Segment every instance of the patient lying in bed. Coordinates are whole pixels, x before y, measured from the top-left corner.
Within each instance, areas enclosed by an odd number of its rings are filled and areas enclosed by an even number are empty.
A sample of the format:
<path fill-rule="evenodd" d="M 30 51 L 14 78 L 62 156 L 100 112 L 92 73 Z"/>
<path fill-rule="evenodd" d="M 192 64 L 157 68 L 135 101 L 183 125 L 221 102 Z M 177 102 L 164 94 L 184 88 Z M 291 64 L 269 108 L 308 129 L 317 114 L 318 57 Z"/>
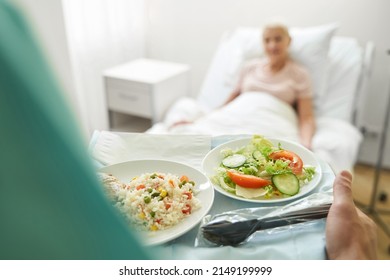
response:
<path fill-rule="evenodd" d="M 291 40 L 287 27 L 279 23 L 271 23 L 265 26 L 262 35 L 262 40 L 266 57 L 261 59 L 256 59 L 249 62 L 242 70 L 237 84 L 231 95 L 228 99 L 225 104 L 229 103 L 236 98 L 242 93 L 247 92 L 258 92 L 264 94 L 269 94 L 276 97 L 290 106 L 278 105 L 280 115 L 286 111 L 284 116 L 289 125 L 295 128 L 298 123 L 299 137 L 298 139 L 295 134 L 287 134 L 291 137 L 300 142 L 305 146 L 310 149 L 315 127 L 313 114 L 312 101 L 312 93 L 311 84 L 308 72 L 300 65 L 291 59 L 289 55 L 288 50 Z M 247 104 L 236 103 L 237 108 L 246 111 L 251 104 L 250 102 L 261 102 L 261 100 L 252 100 Z M 232 115 L 233 118 L 238 118 L 246 122 L 250 122 L 251 115 L 243 119 L 242 116 Z M 298 119 L 297 120 L 290 107 L 291 106 L 296 106 Z M 252 120 L 253 125 L 251 129 L 256 127 L 260 119 L 256 119 Z M 173 126 L 184 125 L 188 125 L 188 123 L 180 121 Z M 271 124 L 277 124 L 276 119 L 269 119 Z M 258 110 L 263 110 L 267 109 L 263 107 L 254 109 L 254 114 Z M 238 112 L 230 111 L 233 115 Z M 232 121 L 229 126 L 235 125 Z M 291 132 L 292 128 L 285 131 Z M 226 126 L 222 123 L 222 127 Z"/>
<path fill-rule="evenodd" d="M 263 31 L 263 43 L 266 55 L 265 60 L 257 60 L 249 63 L 243 70 L 237 86 L 223 106 L 211 110 L 195 100 L 188 97 L 183 98 L 174 104 L 168 112 L 163 123 L 156 124 L 147 133 L 194 134 L 206 134 L 214 136 L 222 135 L 253 134 L 259 134 L 273 138 L 282 138 L 298 142 L 312 150 L 315 154 L 331 165 L 332 169 L 336 172 L 346 169 L 352 171 L 361 139 L 359 131 L 347 122 L 333 118 L 318 116 L 314 121 L 311 84 L 304 69 L 291 60 L 288 55 L 288 46 L 290 42 L 287 31 L 280 25 L 273 29 L 274 26 L 270 26 Z M 267 34 L 266 30 L 272 31 Z M 350 139 L 357 139 L 351 142 Z"/>

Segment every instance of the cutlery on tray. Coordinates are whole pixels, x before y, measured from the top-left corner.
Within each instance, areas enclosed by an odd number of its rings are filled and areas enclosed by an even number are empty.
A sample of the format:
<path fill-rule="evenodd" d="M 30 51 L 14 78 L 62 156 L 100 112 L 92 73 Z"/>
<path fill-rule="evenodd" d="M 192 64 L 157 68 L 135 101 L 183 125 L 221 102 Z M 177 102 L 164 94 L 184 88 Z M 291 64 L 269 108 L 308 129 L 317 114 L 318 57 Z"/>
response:
<path fill-rule="evenodd" d="M 221 221 L 207 224 L 201 227 L 203 237 L 209 241 L 218 245 L 227 246 L 225 245 L 235 246 L 239 245 L 243 242 L 256 231 L 263 230 L 310 221 L 319 219 L 326 218 L 331 204 L 325 204 L 323 205 L 315 206 L 295 211 L 288 212 L 277 216 L 260 219 L 253 219 L 242 221 L 233 222 L 227 221 Z"/>

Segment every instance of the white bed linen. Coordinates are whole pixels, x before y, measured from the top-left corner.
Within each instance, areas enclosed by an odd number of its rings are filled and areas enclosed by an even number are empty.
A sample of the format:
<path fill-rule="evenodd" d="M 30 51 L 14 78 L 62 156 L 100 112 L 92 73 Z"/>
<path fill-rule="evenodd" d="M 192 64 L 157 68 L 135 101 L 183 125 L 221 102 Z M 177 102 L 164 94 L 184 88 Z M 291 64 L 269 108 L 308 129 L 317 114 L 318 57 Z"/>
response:
<path fill-rule="evenodd" d="M 324 117 L 318 118 L 316 123 L 317 127 L 316 132 L 312 140 L 313 152 L 318 156 L 329 164 L 335 173 L 337 173 L 343 170 L 348 170 L 353 173 L 353 168 L 357 160 L 360 145 L 362 141 L 363 137 L 360 131 L 349 123 L 340 119 Z"/>
<path fill-rule="evenodd" d="M 292 107 L 280 100 L 266 93 L 252 92 L 247 92 L 242 94 L 226 106 L 217 109 L 208 113 L 204 109 L 200 107 L 196 110 L 196 101 L 189 102 L 188 97 L 184 102 L 178 101 L 167 115 L 167 121 L 154 126 L 146 133 L 165 134 L 163 133 L 182 134 L 206 134 L 211 136 L 245 134 L 260 134 L 267 137 L 282 138 L 294 141 L 299 142 L 298 120 L 295 112 Z M 317 118 L 317 129 L 313 141 L 313 152 L 328 163 L 336 173 L 344 169 L 352 171 L 355 162 L 362 137 L 359 131 L 349 123 L 338 119 L 326 118 Z M 182 120 L 193 121 L 188 124 L 173 126 L 174 122 Z M 185 103 L 192 105 L 186 108 Z M 349 140 L 354 138 L 354 142 Z"/>
<path fill-rule="evenodd" d="M 270 95 L 265 93 L 255 92 L 245 92 L 228 105 L 215 110 L 199 118 L 192 124 L 175 126 L 169 130 L 173 133 L 208 134 L 215 136 L 226 134 L 249 134 L 258 133 L 268 137 L 281 137 L 296 141 L 298 140 L 297 120 L 295 112 L 289 105 Z"/>
<path fill-rule="evenodd" d="M 195 109 L 197 103 L 194 99 L 190 106 L 186 107 L 189 103 L 187 99 L 177 102 L 168 113 L 165 121 L 158 126 L 153 127 L 147 132 L 152 133 L 200 134 L 208 134 L 214 136 L 229 134 L 248 134 L 259 133 L 269 137 L 279 137 L 288 138 L 294 141 L 298 141 L 297 118 L 291 106 L 268 94 L 256 92 L 246 92 L 237 97 L 236 99 L 227 105 L 209 112 L 201 108 Z M 189 121 L 193 123 L 174 126 L 175 122 L 183 120 Z"/>

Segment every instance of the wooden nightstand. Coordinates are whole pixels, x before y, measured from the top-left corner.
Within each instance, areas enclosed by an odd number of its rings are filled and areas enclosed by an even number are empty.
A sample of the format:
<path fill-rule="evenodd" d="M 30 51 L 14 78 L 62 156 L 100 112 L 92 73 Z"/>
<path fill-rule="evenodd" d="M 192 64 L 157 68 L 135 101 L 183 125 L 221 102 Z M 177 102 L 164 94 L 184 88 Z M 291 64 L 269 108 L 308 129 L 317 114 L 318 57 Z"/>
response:
<path fill-rule="evenodd" d="M 108 108 L 110 117 L 110 126 L 112 129 L 112 112 L 117 112 L 150 119 L 154 123 L 161 121 L 170 105 L 180 97 L 188 95 L 189 65 L 148 59 L 138 59 L 109 69 L 104 72 L 104 78 Z"/>

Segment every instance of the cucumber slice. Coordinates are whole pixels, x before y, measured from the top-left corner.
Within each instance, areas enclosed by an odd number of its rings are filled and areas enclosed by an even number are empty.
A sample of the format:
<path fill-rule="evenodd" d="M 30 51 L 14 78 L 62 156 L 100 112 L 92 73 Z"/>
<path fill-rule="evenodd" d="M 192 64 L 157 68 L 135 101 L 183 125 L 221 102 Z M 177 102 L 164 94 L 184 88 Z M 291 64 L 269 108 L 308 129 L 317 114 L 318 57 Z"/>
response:
<path fill-rule="evenodd" d="M 281 193 L 292 196 L 298 193 L 300 188 L 299 185 L 299 181 L 297 177 L 294 174 L 290 173 L 284 173 L 286 174 L 281 174 L 275 175 L 272 177 L 272 181 L 275 186 Z"/>
<path fill-rule="evenodd" d="M 222 160 L 222 164 L 227 167 L 230 168 L 235 168 L 241 166 L 245 163 L 246 159 L 246 157 L 240 154 L 234 154 L 230 156 L 229 156 Z"/>

